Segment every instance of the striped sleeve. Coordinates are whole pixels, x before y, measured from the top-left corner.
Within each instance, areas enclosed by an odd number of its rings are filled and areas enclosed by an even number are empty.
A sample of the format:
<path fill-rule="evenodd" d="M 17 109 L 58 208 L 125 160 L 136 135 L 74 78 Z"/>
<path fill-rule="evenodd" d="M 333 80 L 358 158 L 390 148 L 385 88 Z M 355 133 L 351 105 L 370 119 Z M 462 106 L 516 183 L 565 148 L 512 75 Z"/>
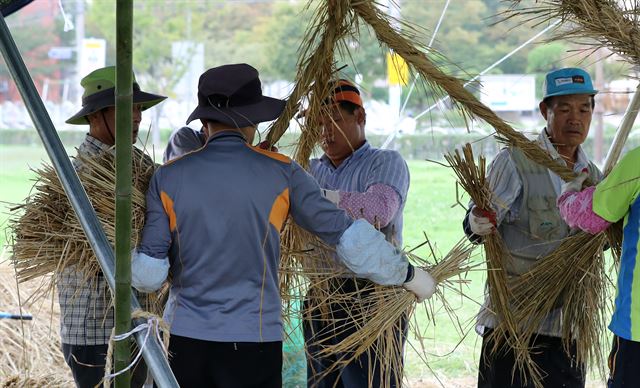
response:
<path fill-rule="evenodd" d="M 369 171 L 365 189 L 367 190 L 372 186 L 376 184 L 383 184 L 391 187 L 397 192 L 400 197 L 400 202 L 404 203 L 406 200 L 410 182 L 409 171 L 406 163 L 398 152 L 385 150 L 377 155 Z"/>

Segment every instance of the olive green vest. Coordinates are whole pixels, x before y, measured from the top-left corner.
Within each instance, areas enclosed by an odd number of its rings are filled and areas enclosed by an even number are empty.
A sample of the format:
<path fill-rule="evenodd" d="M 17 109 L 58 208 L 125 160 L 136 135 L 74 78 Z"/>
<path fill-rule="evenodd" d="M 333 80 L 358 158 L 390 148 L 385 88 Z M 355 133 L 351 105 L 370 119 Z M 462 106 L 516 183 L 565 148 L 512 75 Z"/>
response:
<path fill-rule="evenodd" d="M 512 257 L 511 264 L 506 269 L 509 276 L 519 275 L 530 270 L 537 261 L 554 251 L 560 244 L 563 239 L 569 235 L 570 229 L 561 218 L 556 204 L 557 196 L 547 168 L 531 161 L 517 148 L 510 148 L 509 152 L 522 181 L 521 206 L 518 213 L 518 218 L 511 222 L 503 222 L 498 229 Z M 598 169 L 590 162 L 589 169 L 589 176 L 592 181 L 596 181 L 598 176 Z"/>
<path fill-rule="evenodd" d="M 497 229 L 505 244 L 511 257 L 505 260 L 507 276 L 511 278 L 522 274 L 528 271 L 539 261 L 555 250 L 560 244 L 562 240 L 570 234 L 570 228 L 562 219 L 556 204 L 558 196 L 554 188 L 548 169 L 528 159 L 519 148 L 509 148 L 510 155 L 522 182 L 522 191 L 520 195 L 522 200 L 517 219 L 510 222 L 503 221 Z M 561 309 L 558 308 L 550 312 L 538 331 L 538 334 L 561 337 Z M 488 295 L 478 317 L 478 324 L 487 327 L 495 327 L 495 316 L 486 308 L 488 302 Z M 589 162 L 589 178 L 596 183 L 599 173 L 597 167 Z"/>

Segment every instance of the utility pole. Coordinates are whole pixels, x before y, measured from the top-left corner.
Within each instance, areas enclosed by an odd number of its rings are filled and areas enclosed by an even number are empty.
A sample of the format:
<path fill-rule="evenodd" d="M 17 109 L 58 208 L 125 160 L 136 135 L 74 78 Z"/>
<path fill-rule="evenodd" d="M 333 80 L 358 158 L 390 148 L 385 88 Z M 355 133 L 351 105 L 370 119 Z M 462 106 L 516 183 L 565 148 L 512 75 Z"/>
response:
<path fill-rule="evenodd" d="M 390 83 L 388 87 L 388 99 L 391 115 L 389 122 L 397 124 L 400 120 L 401 97 L 402 93 L 402 85 L 399 83 Z M 392 19 L 392 27 L 399 32 L 401 27 L 399 21 L 401 16 L 400 14 L 401 0 L 387 0 L 388 14 Z M 395 68 L 387 63 L 387 69 Z M 389 60 L 393 57 L 393 52 L 388 56 Z M 389 129 L 394 130 L 394 127 Z M 387 79 L 391 78 L 389 75 Z"/>
<path fill-rule="evenodd" d="M 74 79 L 74 90 L 73 97 L 75 100 L 75 105 L 80 106 L 81 104 L 81 90 L 80 81 L 83 76 L 81 67 L 83 52 L 83 43 L 85 36 L 85 25 L 84 21 L 85 3 L 84 5 L 85 0 L 76 0 L 75 34 L 76 46 L 76 73 Z"/>
<path fill-rule="evenodd" d="M 595 123 L 594 142 L 594 158 L 597 164 L 603 163 L 603 142 L 604 124 L 603 117 L 604 109 L 602 101 L 604 82 L 604 77 L 603 60 L 602 49 L 598 49 L 595 54 L 596 59 L 595 66 L 595 88 L 601 92 L 595 96 L 596 102 L 594 112 Z"/>

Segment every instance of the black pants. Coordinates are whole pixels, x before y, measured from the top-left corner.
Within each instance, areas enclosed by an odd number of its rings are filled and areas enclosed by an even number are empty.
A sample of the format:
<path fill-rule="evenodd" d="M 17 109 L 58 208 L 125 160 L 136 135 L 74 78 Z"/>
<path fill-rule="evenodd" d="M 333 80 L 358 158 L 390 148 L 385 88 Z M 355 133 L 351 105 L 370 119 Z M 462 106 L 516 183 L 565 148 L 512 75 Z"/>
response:
<path fill-rule="evenodd" d="M 70 368 L 77 388 L 92 388 L 101 383 L 104 376 L 105 363 L 108 345 L 73 345 L 62 343 L 62 349 L 64 356 L 66 362 Z M 135 388 L 139 388 L 143 386 L 145 382 L 147 374 L 147 368 L 142 360 L 134 369 L 131 376 L 131 386 Z"/>
<path fill-rule="evenodd" d="M 318 356 L 318 352 L 322 351 L 324 347 L 336 345 L 358 330 L 349 318 L 351 312 L 358 308 L 367 309 L 366 303 L 358 302 L 358 307 L 355 303 L 334 303 L 330 304 L 329 319 L 324 319 L 318 309 L 312 310 L 312 302 L 307 298 L 304 303 L 305 315 L 303 323 L 303 327 L 307 357 L 307 368 L 308 388 L 377 388 L 381 387 L 388 388 L 400 387 L 402 378 L 402 364 L 385 376 L 381 376 L 381 364 L 390 361 L 377 358 L 374 353 L 364 353 L 351 362 L 336 369 L 329 373 L 325 373 L 339 361 L 351 357 L 351 354 L 335 354 Z M 340 282 L 331 286 L 334 292 L 352 293 L 365 287 L 365 291 L 358 291 L 357 297 L 362 298 L 370 293 L 366 289 L 371 284 L 364 280 L 341 279 L 334 282 Z M 406 318 L 398 322 L 399 330 L 395 333 L 397 342 L 401 344 L 398 355 L 393 358 L 402 360 L 402 352 L 406 339 L 407 323 Z M 378 346 L 373 344 L 374 349 Z"/>
<path fill-rule="evenodd" d="M 245 342 L 215 342 L 194 339 L 175 335 L 171 335 L 169 348 L 171 368 L 181 388 L 282 388 L 282 342 L 265 342 L 261 343 Z"/>
<path fill-rule="evenodd" d="M 609 366 L 610 374 L 607 388 L 630 387 L 640 387 L 640 342 L 630 341 L 614 335 L 612 349 L 609 358 Z"/>
<path fill-rule="evenodd" d="M 542 382 L 545 387 L 553 388 L 557 387 L 580 388 L 585 387 L 585 371 L 582 365 L 576 365 L 576 349 L 575 344 L 571 346 L 570 355 L 567 355 L 563 348 L 561 338 L 540 335 L 531 340 L 529 345 L 535 348 L 530 356 L 542 372 L 543 377 Z M 479 365 L 478 388 L 534 387 L 527 377 L 528 384 L 524 384 L 518 371 L 512 374 L 515 363 L 514 353 L 511 349 L 500 351 L 492 356 L 489 354 L 494 342 L 487 338 L 493 330 L 487 328 L 484 335 Z"/>

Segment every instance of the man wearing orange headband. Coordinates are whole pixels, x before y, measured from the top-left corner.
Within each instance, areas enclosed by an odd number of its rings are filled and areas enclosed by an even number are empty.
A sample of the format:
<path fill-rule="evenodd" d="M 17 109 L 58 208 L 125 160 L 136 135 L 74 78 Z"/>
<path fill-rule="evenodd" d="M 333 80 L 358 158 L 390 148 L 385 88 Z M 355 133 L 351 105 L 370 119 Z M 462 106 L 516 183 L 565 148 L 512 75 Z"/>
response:
<path fill-rule="evenodd" d="M 409 186 L 409 172 L 405 162 L 398 152 L 373 148 L 367 141 L 365 135 L 366 113 L 360 92 L 354 84 L 344 79 L 333 81 L 333 89 L 324 103 L 329 110 L 320 120 L 323 130 L 321 144 L 324 154 L 321 158 L 310 160 L 310 173 L 318 182 L 325 196 L 355 219 L 364 218 L 385 234 L 387 240 L 400 248 L 402 243 L 402 214 Z M 307 307 L 311 313 L 311 318 L 305 321 L 304 329 L 308 356 L 308 387 L 359 387 L 400 386 L 403 371 L 393 371 L 393 376 L 381 376 L 380 364 L 388 361 L 374 358 L 373 354 L 364 354 L 356 360 L 328 374 L 326 370 L 347 355 L 339 354 L 317 356 L 324 346 L 333 345 L 358 329 L 354 326 L 344 327 L 345 322 L 329 322 L 314 318 L 313 311 L 318 311 L 310 306 L 311 301 L 307 301 Z M 339 279 L 332 286 L 341 292 L 366 294 L 362 289 L 369 282 L 346 271 L 348 277 Z M 349 316 L 349 305 L 335 303 L 331 307 L 331 313 L 334 318 Z M 425 279 L 425 283 L 434 284 L 430 276 L 425 272 L 416 270 L 414 279 Z M 406 337 L 401 329 L 397 339 L 403 343 Z M 404 321 L 399 323 L 399 327 L 407 327 Z"/>

